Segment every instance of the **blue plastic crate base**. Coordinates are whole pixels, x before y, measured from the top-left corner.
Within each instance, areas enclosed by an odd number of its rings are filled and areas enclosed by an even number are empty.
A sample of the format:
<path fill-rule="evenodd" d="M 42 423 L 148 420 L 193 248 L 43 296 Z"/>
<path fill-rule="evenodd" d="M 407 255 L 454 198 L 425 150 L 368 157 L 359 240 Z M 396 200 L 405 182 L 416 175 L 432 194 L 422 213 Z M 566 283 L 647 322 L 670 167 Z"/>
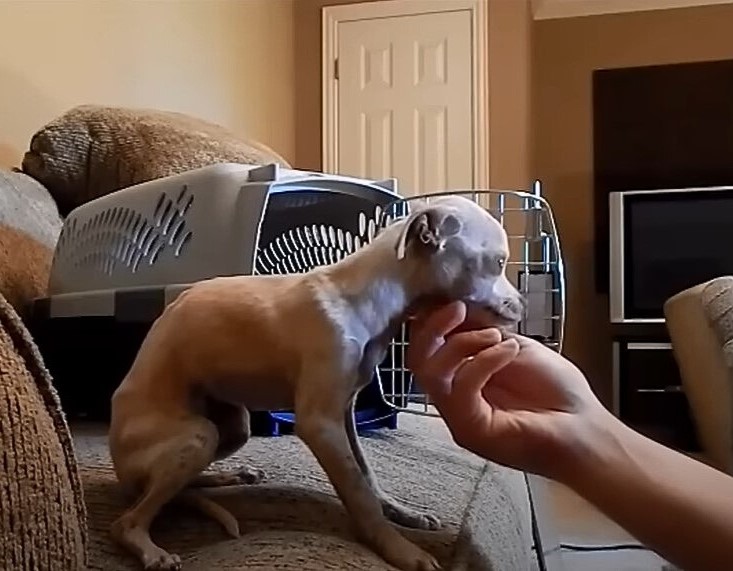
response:
<path fill-rule="evenodd" d="M 384 208 L 399 198 L 393 180 L 375 181 L 284 169 L 271 165 L 258 167 L 221 163 L 145 183 L 94 200 L 72 211 L 65 221 L 52 261 L 48 298 L 36 300 L 29 325 L 52 376 L 67 417 L 108 421 L 110 397 L 127 372 L 150 325 L 173 299 L 191 283 L 221 275 L 250 275 L 303 272 L 341 259 L 372 240 Z M 357 430 L 362 431 L 397 426 L 397 411 L 383 401 L 377 375 L 356 400 Z M 287 412 L 252 412 L 253 434 L 276 435 L 292 432 L 294 416 Z"/>
<path fill-rule="evenodd" d="M 362 435 L 380 429 L 396 429 L 398 425 L 396 411 L 390 407 L 375 403 L 374 407 L 358 402 L 355 416 L 357 432 Z M 277 411 L 279 412 L 252 413 L 252 420 L 251 424 L 252 434 L 256 436 L 277 436 L 294 433 L 295 415 L 288 411 Z M 366 400 L 371 400 L 369 393 L 376 389 L 377 397 L 381 400 L 377 387 L 370 385 L 365 388 L 360 396 Z"/>

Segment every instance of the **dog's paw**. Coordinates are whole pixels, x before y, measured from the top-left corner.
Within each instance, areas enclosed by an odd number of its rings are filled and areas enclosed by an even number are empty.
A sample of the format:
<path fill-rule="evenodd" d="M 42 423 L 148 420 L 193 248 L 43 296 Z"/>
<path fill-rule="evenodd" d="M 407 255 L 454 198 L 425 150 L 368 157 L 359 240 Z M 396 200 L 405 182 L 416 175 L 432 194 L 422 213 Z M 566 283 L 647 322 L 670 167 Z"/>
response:
<path fill-rule="evenodd" d="M 250 485 L 257 484 L 263 481 L 265 477 L 265 473 L 261 470 L 256 468 L 244 467 L 237 471 L 237 475 L 239 478 L 242 484 L 246 484 Z"/>
<path fill-rule="evenodd" d="M 443 568 L 441 566 L 435 558 L 429 554 L 425 553 L 425 556 L 421 558 L 416 561 L 416 566 L 412 568 L 415 571 L 439 571 Z"/>
<path fill-rule="evenodd" d="M 435 557 L 413 544 L 411 549 L 402 552 L 399 558 L 395 559 L 393 564 L 403 571 L 440 571 L 442 568 Z"/>
<path fill-rule="evenodd" d="M 191 487 L 225 487 L 232 486 L 256 484 L 262 481 L 265 475 L 263 471 L 252 467 L 244 466 L 236 470 L 218 473 L 200 475 L 191 482 Z"/>
<path fill-rule="evenodd" d="M 423 530 L 434 531 L 441 529 L 442 524 L 439 518 L 433 514 L 429 513 L 422 513 L 416 512 L 416 516 L 417 516 L 414 520 L 414 528 Z"/>
<path fill-rule="evenodd" d="M 432 514 L 421 512 L 405 506 L 394 503 L 384 503 L 383 508 L 385 514 L 392 522 L 407 528 L 432 531 L 440 529 L 441 523 L 438 517 Z"/>
<path fill-rule="evenodd" d="M 161 550 L 161 552 L 149 558 L 148 557 L 144 563 L 144 567 L 145 571 L 180 571 L 182 568 L 182 563 L 180 557 L 174 554 L 169 554 Z"/>

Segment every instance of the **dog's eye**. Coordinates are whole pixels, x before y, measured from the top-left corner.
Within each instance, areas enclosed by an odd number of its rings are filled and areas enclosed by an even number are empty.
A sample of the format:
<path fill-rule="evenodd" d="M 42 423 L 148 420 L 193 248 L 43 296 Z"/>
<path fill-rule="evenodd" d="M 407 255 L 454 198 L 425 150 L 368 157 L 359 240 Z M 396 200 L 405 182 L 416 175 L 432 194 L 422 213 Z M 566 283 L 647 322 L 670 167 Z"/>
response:
<path fill-rule="evenodd" d="M 483 256 L 483 268 L 490 273 L 497 276 L 501 274 L 504 270 L 506 263 L 506 257 L 502 255 L 498 255 L 494 253 L 488 253 Z"/>

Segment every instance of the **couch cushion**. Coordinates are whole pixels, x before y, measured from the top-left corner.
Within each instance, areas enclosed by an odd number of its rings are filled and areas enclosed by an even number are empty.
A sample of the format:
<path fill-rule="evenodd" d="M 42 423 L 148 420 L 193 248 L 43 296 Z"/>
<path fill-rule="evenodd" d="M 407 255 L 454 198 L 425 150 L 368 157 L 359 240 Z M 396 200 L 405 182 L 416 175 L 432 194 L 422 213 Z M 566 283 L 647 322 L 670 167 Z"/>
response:
<path fill-rule="evenodd" d="M 215 498 L 238 518 L 243 537 L 235 540 L 228 537 L 216 522 L 190 509 L 174 505 L 167 506 L 153 525 L 153 539 L 166 549 L 180 554 L 187 571 L 277 569 L 298 571 L 355 570 L 383 571 L 393 569 L 354 538 L 348 518 L 330 483 L 310 452 L 295 436 L 253 439 L 234 458 L 218 464 L 216 468 L 236 467 L 246 460 L 267 472 L 266 482 Z M 402 414 L 398 430 L 383 430 L 363 439 L 364 449 L 384 490 L 410 506 L 431 511 L 441 518 L 445 528 L 435 532 L 400 530 L 439 558 L 445 571 L 500 571 L 531 568 L 531 524 L 529 502 L 523 473 L 490 464 L 455 446 L 441 420 Z M 137 569 L 134 559 L 109 542 L 108 528 L 127 504 L 117 488 L 108 457 L 103 427 L 77 426 L 74 431 L 89 513 L 91 543 L 90 569 L 108 571 Z"/>
<path fill-rule="evenodd" d="M 702 292 L 702 303 L 709 322 L 714 330 L 721 345 L 728 366 L 733 373 L 733 276 L 723 276 L 706 283 Z"/>
<path fill-rule="evenodd" d="M 691 287 L 667 299 L 664 307 L 666 326 L 669 332 L 683 387 L 692 412 L 699 439 L 709 460 L 720 469 L 733 473 L 733 362 L 730 335 L 733 330 L 730 321 L 733 304 L 733 290 L 731 278 L 720 278 Z"/>
<path fill-rule="evenodd" d="M 32 300 L 37 297 L 44 297 L 47 291 L 48 281 L 53 255 L 53 251 L 28 235 L 9 226 L 0 224 L 0 292 L 15 309 L 24 320 L 29 314 Z"/>
<path fill-rule="evenodd" d="M 0 295 L 0 467 L 0 570 L 19 570 L 70 571 L 84 568 L 86 548 L 85 507 L 69 431 L 48 374 L 27 331 L 10 305 Z"/>
<path fill-rule="evenodd" d="M 35 297 L 43 297 L 46 293 L 54 248 L 62 226 L 62 222 L 54 201 L 44 187 L 30 177 L 20 172 L 0 170 L 0 269 L 0 291 L 22 317 L 26 316 L 31 300 Z"/>
<path fill-rule="evenodd" d="M 216 163 L 229 162 L 248 164 L 277 163 L 288 167 L 287 162 L 273 150 L 258 142 L 239 137 L 221 126 L 179 113 L 154 110 L 122 108 L 85 105 L 71 109 L 35 133 L 23 160 L 23 171 L 43 183 L 55 198 L 64 217 L 74 208 L 92 199 L 131 185 Z"/>

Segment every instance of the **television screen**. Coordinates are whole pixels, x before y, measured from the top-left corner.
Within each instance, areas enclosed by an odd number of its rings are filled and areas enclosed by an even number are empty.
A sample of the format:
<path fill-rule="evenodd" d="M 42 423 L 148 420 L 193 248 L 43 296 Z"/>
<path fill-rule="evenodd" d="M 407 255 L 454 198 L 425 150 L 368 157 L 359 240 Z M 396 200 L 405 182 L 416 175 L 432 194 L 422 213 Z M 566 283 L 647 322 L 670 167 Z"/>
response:
<path fill-rule="evenodd" d="M 733 188 L 720 190 L 699 190 L 629 194 L 624 197 L 624 308 L 627 318 L 658 318 L 663 316 L 662 309 L 664 302 L 671 296 L 687 288 L 720 276 L 733 274 Z"/>

